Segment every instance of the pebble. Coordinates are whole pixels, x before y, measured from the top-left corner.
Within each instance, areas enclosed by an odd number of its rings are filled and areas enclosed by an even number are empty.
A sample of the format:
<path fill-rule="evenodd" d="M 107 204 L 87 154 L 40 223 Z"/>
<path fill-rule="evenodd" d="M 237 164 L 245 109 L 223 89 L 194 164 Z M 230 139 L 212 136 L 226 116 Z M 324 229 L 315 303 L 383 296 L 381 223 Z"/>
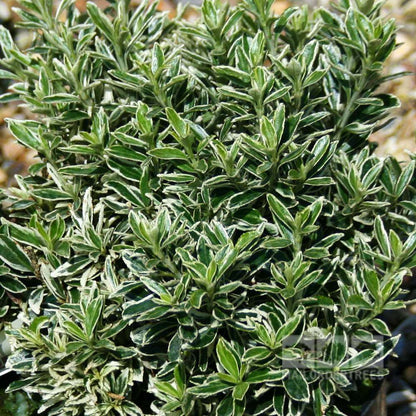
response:
<path fill-rule="evenodd" d="M 6 4 L 4 2 L 0 1 L 0 20 L 4 22 L 9 20 L 11 16 L 11 14 L 10 10 Z"/>
<path fill-rule="evenodd" d="M 386 403 L 388 407 L 394 407 L 408 403 L 416 402 L 416 395 L 413 391 L 409 390 L 405 390 L 403 391 L 399 391 L 388 394 L 386 398 Z"/>
<path fill-rule="evenodd" d="M 5 184 L 7 182 L 8 178 L 7 172 L 4 169 L 0 168 L 0 184 Z"/>
<path fill-rule="evenodd" d="M 281 15 L 285 10 L 291 6 L 290 2 L 286 1 L 279 1 L 274 3 L 272 7 L 272 11 L 277 15 Z"/>
<path fill-rule="evenodd" d="M 400 31 L 397 35 L 397 44 L 401 45 L 398 48 L 392 52 L 391 57 L 390 59 L 394 61 L 399 62 L 408 57 L 414 50 L 414 46 L 412 41 L 410 38 L 410 36 Z"/>
<path fill-rule="evenodd" d="M 411 304 L 408 308 L 408 311 L 412 314 L 416 314 L 416 303 Z M 411 299 L 415 299 L 414 297 Z"/>
<path fill-rule="evenodd" d="M 416 366 L 408 366 L 404 371 L 403 376 L 406 381 L 410 384 L 412 385 L 416 385 Z"/>
<path fill-rule="evenodd" d="M 15 141 L 15 139 L 10 138 L 0 144 L 2 154 L 5 159 L 12 160 L 16 160 L 22 157 L 26 151 L 26 149 L 21 145 Z"/>
<path fill-rule="evenodd" d="M 22 49 L 27 49 L 32 43 L 34 38 L 33 34 L 30 31 L 22 30 L 17 33 L 15 37 L 15 41 L 19 48 Z"/>

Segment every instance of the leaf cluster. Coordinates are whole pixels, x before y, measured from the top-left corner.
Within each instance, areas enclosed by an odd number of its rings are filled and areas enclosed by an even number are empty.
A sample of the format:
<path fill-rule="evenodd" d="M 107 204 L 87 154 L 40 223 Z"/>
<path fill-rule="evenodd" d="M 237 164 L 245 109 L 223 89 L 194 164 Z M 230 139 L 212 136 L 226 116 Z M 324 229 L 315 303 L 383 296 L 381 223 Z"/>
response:
<path fill-rule="evenodd" d="M 172 416 L 343 415 L 337 403 L 355 383 L 355 374 L 374 367 L 378 376 L 386 374 L 380 363 L 392 350 L 397 340 L 378 316 L 384 310 L 404 307 L 400 299 L 402 278 L 416 265 L 416 198 L 415 155 L 408 165 L 375 156 L 367 137 L 381 126 L 399 100 L 377 90 L 389 78 L 381 74 L 383 63 L 395 47 L 395 23 L 380 16 L 381 3 L 342 0 L 331 9 L 290 8 L 278 17 L 271 13 L 272 0 L 243 0 L 235 9 L 218 0 L 205 0 L 198 21 L 189 23 L 180 13 L 172 20 L 147 1 L 132 9 L 127 0 L 112 1 L 104 12 L 90 2 L 85 15 L 78 12 L 72 0 L 63 0 L 56 11 L 51 0 L 21 1 L 21 26 L 37 32 L 32 48 L 20 52 L 6 29 L 0 27 L 0 41 L 4 56 L 1 75 L 16 81 L 1 101 L 20 99 L 39 117 L 34 121 L 9 120 L 9 127 L 19 142 L 37 151 L 41 159 L 25 178 L 17 177 L 18 187 L 7 190 L 8 205 L 0 227 L 1 316 L 9 322 L 19 314 L 23 327 L 9 330 L 15 349 L 7 364 L 21 376 L 8 390 L 22 389 L 42 395 L 42 411 L 49 415 L 167 415 Z M 320 349 L 310 348 L 309 340 L 319 343 Z"/>

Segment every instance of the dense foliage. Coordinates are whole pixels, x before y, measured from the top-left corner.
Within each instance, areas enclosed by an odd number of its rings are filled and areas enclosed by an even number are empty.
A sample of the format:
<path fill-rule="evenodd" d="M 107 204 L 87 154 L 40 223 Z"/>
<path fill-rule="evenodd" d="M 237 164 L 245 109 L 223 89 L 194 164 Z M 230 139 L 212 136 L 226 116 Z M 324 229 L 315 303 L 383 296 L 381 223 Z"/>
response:
<path fill-rule="evenodd" d="M 13 351 L 7 363 L 21 377 L 9 387 L 41 395 L 46 415 L 221 415 L 343 415 L 338 402 L 356 382 L 357 374 L 369 368 L 379 376 L 386 374 L 381 363 L 397 341 L 377 316 L 384 310 L 403 307 L 398 299 L 402 279 L 416 263 L 416 204 L 414 160 L 403 166 L 391 157 L 383 160 L 374 155 L 368 138 L 398 103 L 396 98 L 376 91 L 387 78 L 381 74 L 383 63 L 395 47 L 395 23 L 380 17 L 380 2 L 343 0 L 331 11 L 292 7 L 279 16 L 271 15 L 272 0 L 244 0 L 234 9 L 218 0 L 205 0 L 198 22 L 189 22 L 180 15 L 172 20 L 145 1 L 137 8 L 130 8 L 127 0 L 115 1 L 103 12 L 90 2 L 86 14 L 80 14 L 71 0 L 63 0 L 55 11 L 51 0 L 22 0 L 21 25 L 35 32 L 33 48 L 19 52 L 7 30 L 0 28 L 0 41 L 4 54 L 1 75 L 16 82 L 2 101 L 20 99 L 39 117 L 33 121 L 9 120 L 9 127 L 19 142 L 38 151 L 41 161 L 32 167 L 29 177 L 17 177 L 19 188 L 6 191 L 0 237 L 1 315 L 6 323 L 19 316 L 23 327 L 10 329 Z"/>
<path fill-rule="evenodd" d="M 24 393 L 20 391 L 15 392 L 6 394 L 4 390 L 0 390 L 0 410 L 2 416 L 32 416 L 36 414 L 38 403 L 35 402 Z"/>

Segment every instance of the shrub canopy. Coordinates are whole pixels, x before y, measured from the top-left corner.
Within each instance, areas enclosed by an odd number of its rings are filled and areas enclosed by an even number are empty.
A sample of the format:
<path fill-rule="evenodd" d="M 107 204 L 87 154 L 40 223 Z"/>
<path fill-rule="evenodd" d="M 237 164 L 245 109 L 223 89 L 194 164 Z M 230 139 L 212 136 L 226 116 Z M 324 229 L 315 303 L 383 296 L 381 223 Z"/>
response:
<path fill-rule="evenodd" d="M 380 363 L 396 344 L 385 323 L 376 317 L 384 310 L 403 307 L 398 299 L 402 279 L 416 263 L 416 233 L 415 158 L 404 167 L 393 158 L 379 159 L 368 140 L 399 100 L 376 89 L 389 78 L 381 74 L 383 63 L 395 47 L 395 23 L 380 17 L 380 2 L 343 0 L 330 9 L 290 8 L 278 17 L 270 12 L 273 0 L 244 0 L 234 9 L 218 0 L 206 0 L 196 23 L 185 20 L 180 9 L 173 21 L 146 1 L 131 9 L 128 1 L 111 1 L 105 12 L 89 2 L 86 14 L 80 14 L 71 0 L 63 0 L 55 11 L 51 0 L 22 0 L 21 25 L 35 32 L 32 48 L 20 52 L 6 29 L 0 28 L 0 41 L 4 54 L 1 75 L 16 81 L 1 101 L 20 99 L 38 116 L 33 121 L 9 120 L 9 127 L 19 142 L 37 151 L 41 161 L 30 168 L 30 176 L 17 178 L 19 187 L 5 191 L 0 241 L 1 316 L 9 322 L 19 316 L 24 326 L 10 330 L 14 350 L 7 363 L 21 377 L 9 387 L 40 394 L 46 415 L 167 415 L 171 416 L 344 415 L 341 400 L 355 384 L 355 374 L 371 367 L 380 377 L 386 373 Z"/>

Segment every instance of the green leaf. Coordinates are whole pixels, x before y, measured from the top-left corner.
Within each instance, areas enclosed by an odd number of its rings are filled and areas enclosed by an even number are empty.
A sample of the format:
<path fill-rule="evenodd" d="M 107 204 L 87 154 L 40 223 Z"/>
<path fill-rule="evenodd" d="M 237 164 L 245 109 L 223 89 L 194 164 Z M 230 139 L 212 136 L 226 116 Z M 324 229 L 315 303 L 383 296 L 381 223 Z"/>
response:
<path fill-rule="evenodd" d="M 303 82 L 303 87 L 306 88 L 316 83 L 322 79 L 325 75 L 327 72 L 327 70 L 316 70 L 308 76 Z"/>
<path fill-rule="evenodd" d="M 124 307 L 123 316 L 124 319 L 138 318 L 141 314 L 149 310 L 154 309 L 157 305 L 152 299 L 153 295 L 149 295 L 139 301 L 134 301 L 125 303 Z M 132 286 L 135 287 L 135 285 Z"/>
<path fill-rule="evenodd" d="M 344 359 L 347 353 L 348 347 L 348 339 L 346 333 L 340 325 L 337 325 L 334 332 L 333 338 L 331 343 L 330 354 L 330 360 L 334 366 L 338 366 Z"/>
<path fill-rule="evenodd" d="M 267 199 L 270 209 L 275 218 L 284 224 L 290 229 L 293 229 L 294 225 L 294 218 L 286 207 L 278 198 L 271 194 L 267 194 Z"/>
<path fill-rule="evenodd" d="M 88 119 L 89 117 L 88 113 L 84 112 L 85 111 L 74 110 L 70 110 L 62 113 L 61 117 L 60 117 L 62 121 L 67 122 L 76 122 L 82 120 Z"/>
<path fill-rule="evenodd" d="M 7 103 L 19 100 L 20 99 L 20 95 L 15 93 L 5 93 L 0 95 L 0 104 Z"/>
<path fill-rule="evenodd" d="M 246 192 L 237 193 L 230 198 L 227 206 L 234 210 L 239 209 L 244 207 L 249 208 L 247 207 L 263 195 L 262 194 L 261 192 L 251 191 L 244 191 Z"/>
<path fill-rule="evenodd" d="M 174 336 L 171 339 L 169 343 L 168 350 L 168 356 L 170 361 L 172 362 L 179 361 L 181 355 L 182 341 L 180 337 L 178 332 L 176 332 Z"/>
<path fill-rule="evenodd" d="M 91 339 L 94 335 L 94 331 L 100 318 L 103 305 L 103 301 L 101 297 L 99 297 L 92 300 L 88 305 L 86 311 L 85 319 L 84 323 L 87 336 Z"/>
<path fill-rule="evenodd" d="M 61 302 L 66 300 L 66 293 L 63 288 L 63 286 L 59 279 L 52 277 L 51 272 L 51 268 L 44 264 L 41 264 L 40 269 L 41 275 L 44 282 L 47 288 L 52 295 Z"/>
<path fill-rule="evenodd" d="M 0 307 L 0 318 L 1 318 L 5 317 L 10 308 L 8 307 L 10 306 L 7 305 Z"/>
<path fill-rule="evenodd" d="M 155 74 L 163 67 L 164 63 L 165 60 L 163 51 L 158 43 L 155 43 L 153 47 L 151 67 L 153 74 Z"/>
<path fill-rule="evenodd" d="M 62 191 L 58 189 L 52 188 L 42 188 L 44 189 L 39 189 L 35 190 L 32 192 L 35 197 L 42 199 L 51 201 L 55 201 L 73 199 L 73 197 L 68 192 Z"/>
<path fill-rule="evenodd" d="M 373 310 L 373 305 L 366 301 L 362 296 L 355 294 L 356 295 L 351 295 L 348 299 L 347 304 L 354 307 L 366 310 Z"/>
<path fill-rule="evenodd" d="M 253 103 L 253 97 L 248 94 L 239 91 L 231 87 L 225 86 L 218 88 L 219 93 L 220 91 L 221 97 L 230 97 L 235 99 L 238 101 Z M 233 109 L 236 110 L 236 108 Z"/>
<path fill-rule="evenodd" d="M 72 94 L 64 93 L 58 93 L 51 95 L 47 96 L 42 99 L 45 103 L 52 104 L 73 103 L 79 102 L 80 98 L 77 96 Z"/>
<path fill-rule="evenodd" d="M 117 173 L 122 177 L 129 180 L 136 182 L 140 182 L 142 179 L 143 172 L 141 168 L 115 160 L 112 157 L 107 160 L 108 167 L 112 170 Z"/>
<path fill-rule="evenodd" d="M 105 183 L 105 186 L 114 191 L 121 197 L 132 203 L 134 205 L 143 208 L 146 206 L 145 201 L 147 202 L 147 198 L 143 199 L 142 198 L 141 192 L 138 188 L 131 185 L 127 185 L 121 181 L 109 181 Z"/>
<path fill-rule="evenodd" d="M 192 293 L 189 299 L 190 305 L 194 308 L 198 309 L 202 306 L 203 298 L 205 297 L 206 293 L 205 291 L 201 289 L 197 289 L 196 291 L 192 292 Z"/>
<path fill-rule="evenodd" d="M 240 377 L 240 367 L 234 354 L 232 351 L 231 345 L 222 338 L 220 338 L 217 343 L 216 350 L 219 361 L 222 366 L 233 378 L 237 382 Z"/>
<path fill-rule="evenodd" d="M 386 323 L 380 319 L 376 318 L 374 319 L 372 319 L 370 323 L 374 330 L 380 334 L 386 336 L 391 336 L 391 333 Z"/>
<path fill-rule="evenodd" d="M 273 400 L 273 407 L 276 412 L 278 416 L 287 416 L 284 412 L 285 399 L 285 395 L 281 394 L 275 394 Z"/>
<path fill-rule="evenodd" d="M 216 412 L 216 416 L 234 416 L 234 412 L 235 408 L 234 403 L 232 396 L 227 396 L 219 403 Z"/>
<path fill-rule="evenodd" d="M 303 374 L 297 369 L 291 369 L 288 376 L 283 380 L 283 384 L 286 391 L 289 396 L 294 400 L 304 402 L 309 402 L 310 394 L 308 384 Z"/>
<path fill-rule="evenodd" d="M 110 42 L 115 43 L 116 41 L 114 34 L 114 28 L 112 24 L 105 14 L 103 13 L 97 5 L 91 2 L 87 2 L 87 10 L 88 14 L 93 22 L 107 38 Z"/>
<path fill-rule="evenodd" d="M 282 380 L 289 374 L 289 370 L 285 369 L 281 370 L 273 370 L 266 368 L 261 368 L 250 372 L 249 374 L 245 379 L 246 382 L 250 384 L 263 383 L 270 382 L 274 382 Z"/>
<path fill-rule="evenodd" d="M 166 108 L 166 114 L 169 122 L 177 134 L 180 138 L 184 139 L 188 136 L 189 128 L 187 124 L 186 123 L 173 108 Z"/>
<path fill-rule="evenodd" d="M 2 275 L 1 277 L 0 275 L 0 286 L 4 288 L 7 291 L 13 293 L 21 293 L 27 290 L 26 286 L 17 279 L 6 275 Z"/>
<path fill-rule="evenodd" d="M 181 397 L 179 393 L 171 384 L 171 383 L 159 381 L 154 382 L 155 386 L 159 391 L 169 395 L 170 396 L 180 399 L 180 397 Z"/>
<path fill-rule="evenodd" d="M 148 151 L 148 154 L 157 158 L 167 160 L 183 160 L 187 161 L 189 159 L 187 155 L 182 151 L 176 148 L 172 147 L 165 147 L 163 148 L 158 148 Z"/>
<path fill-rule="evenodd" d="M 391 258 L 391 250 L 388 235 L 384 227 L 384 225 L 382 221 L 380 216 L 377 216 L 375 220 L 375 235 L 379 245 L 381 247 L 383 254 L 389 258 Z"/>
<path fill-rule="evenodd" d="M 109 154 L 111 156 L 115 159 L 120 158 L 120 159 L 129 160 L 135 162 L 141 162 L 139 163 L 146 161 L 147 157 L 146 155 L 136 150 L 128 149 L 130 148 L 120 145 L 113 145 L 105 150 L 105 153 Z"/>
<path fill-rule="evenodd" d="M 341 371 L 348 372 L 353 371 L 359 368 L 365 368 L 374 361 L 377 355 L 377 351 L 367 349 L 362 351 L 361 351 L 340 365 Z"/>
<path fill-rule="evenodd" d="M 324 186 L 329 186 L 335 184 L 335 181 L 330 177 L 313 177 L 315 178 L 310 178 L 305 181 L 304 184 L 310 186 L 315 186 L 319 187 Z"/>
<path fill-rule="evenodd" d="M 394 194 L 396 198 L 399 198 L 404 192 L 408 186 L 411 180 L 414 179 L 414 174 L 416 162 L 415 160 L 413 160 L 403 169 L 395 185 L 394 190 Z"/>
<path fill-rule="evenodd" d="M 87 336 L 79 326 L 73 322 L 69 321 L 65 321 L 64 323 L 63 321 L 63 327 L 74 337 L 82 341 L 87 341 Z"/>
<path fill-rule="evenodd" d="M 149 321 L 161 318 L 167 314 L 172 310 L 169 306 L 157 306 L 153 308 L 142 313 L 138 318 L 138 320 L 144 321 L 149 320 Z"/>
<path fill-rule="evenodd" d="M 27 147 L 38 151 L 42 151 L 42 144 L 40 139 L 38 135 L 33 130 L 33 122 L 13 120 L 11 119 L 6 119 L 8 126 L 10 130 L 17 140 L 17 141 Z"/>
<path fill-rule="evenodd" d="M 329 257 L 330 254 L 327 248 L 325 247 L 313 247 L 304 251 L 304 256 L 308 258 L 315 259 L 319 259 L 327 257 Z"/>
<path fill-rule="evenodd" d="M 277 144 L 277 140 L 276 131 L 273 125 L 269 119 L 263 116 L 261 120 L 260 127 L 261 133 L 264 138 L 268 148 L 272 150 L 276 150 Z"/>
<path fill-rule="evenodd" d="M 334 233 L 336 234 L 332 234 L 324 238 L 319 242 L 319 246 L 329 248 L 333 246 L 337 241 L 341 240 L 344 236 L 344 234 L 342 233 Z"/>
<path fill-rule="evenodd" d="M 171 296 L 168 290 L 163 286 L 154 280 L 153 279 L 142 276 L 140 279 L 150 292 L 152 292 L 160 296 L 164 295 Z"/>
<path fill-rule="evenodd" d="M 3 69 L 0 69 L 0 78 L 3 79 L 17 80 L 19 79 L 18 76 L 11 72 Z"/>
<path fill-rule="evenodd" d="M 33 267 L 31 262 L 28 257 L 17 244 L 8 237 L 4 235 L 0 235 L 0 258 L 9 266 L 13 269 L 18 270 L 24 272 L 33 272 Z"/>
<path fill-rule="evenodd" d="M 217 379 L 213 379 L 208 381 L 204 384 L 192 387 L 188 389 L 189 392 L 199 397 L 208 397 L 219 393 L 227 390 L 233 387 L 233 386 Z"/>
<path fill-rule="evenodd" d="M 31 291 L 28 302 L 30 309 L 36 314 L 40 314 L 41 308 L 45 293 L 45 289 L 41 287 L 32 291 Z"/>
<path fill-rule="evenodd" d="M 37 378 L 35 378 L 30 377 L 22 380 L 17 380 L 12 382 L 7 388 L 6 393 L 10 393 L 14 392 L 23 388 L 34 384 L 37 382 Z"/>
<path fill-rule="evenodd" d="M 54 270 L 51 275 L 54 277 L 72 276 L 86 270 L 86 267 L 91 263 L 91 259 L 88 257 L 83 255 L 79 255 L 81 256 L 72 257 L 66 262 Z"/>
<path fill-rule="evenodd" d="M 64 234 L 65 232 L 65 222 L 62 218 L 62 217 L 58 215 L 52 222 L 50 225 L 49 232 L 50 239 L 53 241 L 59 240 Z"/>
<path fill-rule="evenodd" d="M 24 227 L 9 221 L 3 219 L 3 223 L 7 224 L 10 231 L 11 237 L 19 242 L 27 244 L 40 249 L 45 245 L 45 243 L 39 232 L 33 229 L 28 227 Z"/>
<path fill-rule="evenodd" d="M 245 351 L 243 358 L 243 360 L 248 362 L 255 361 L 260 361 L 264 359 L 265 359 L 271 355 L 271 351 L 267 348 L 258 346 L 260 347 L 252 347 Z"/>
<path fill-rule="evenodd" d="M 376 181 L 380 174 L 384 166 L 383 162 L 379 162 L 370 169 L 368 171 L 363 178 L 362 181 L 363 186 L 367 189 Z"/>
<path fill-rule="evenodd" d="M 249 84 L 250 82 L 250 78 L 249 74 L 237 68 L 229 66 L 219 65 L 213 68 L 216 73 L 217 74 L 238 82 L 240 84 Z"/>
<path fill-rule="evenodd" d="M 304 312 L 298 311 L 295 314 L 289 318 L 278 330 L 276 334 L 276 340 L 280 342 L 281 341 L 287 337 L 293 334 L 296 329 L 299 325 L 303 317 Z"/>
<path fill-rule="evenodd" d="M 261 246 L 262 248 L 271 249 L 279 249 L 287 247 L 293 244 L 293 241 L 290 240 L 285 238 L 268 238 L 267 240 L 263 242 Z"/>
<path fill-rule="evenodd" d="M 300 126 L 304 127 L 316 123 L 330 115 L 330 113 L 326 111 L 323 111 L 312 114 L 311 114 L 301 119 L 300 124 Z M 315 151 L 311 152 L 315 154 Z"/>
<path fill-rule="evenodd" d="M 402 243 L 400 238 L 396 232 L 392 229 L 389 232 L 389 237 L 390 247 L 392 251 L 392 254 L 393 258 L 398 258 L 402 255 L 403 247 L 403 243 Z"/>
<path fill-rule="evenodd" d="M 243 400 L 249 388 L 249 383 L 245 382 L 241 382 L 235 386 L 233 390 L 232 397 L 237 400 Z"/>
<path fill-rule="evenodd" d="M 364 278 L 366 285 L 373 297 L 376 301 L 379 299 L 380 295 L 380 286 L 379 279 L 376 272 L 372 270 L 364 270 Z"/>

